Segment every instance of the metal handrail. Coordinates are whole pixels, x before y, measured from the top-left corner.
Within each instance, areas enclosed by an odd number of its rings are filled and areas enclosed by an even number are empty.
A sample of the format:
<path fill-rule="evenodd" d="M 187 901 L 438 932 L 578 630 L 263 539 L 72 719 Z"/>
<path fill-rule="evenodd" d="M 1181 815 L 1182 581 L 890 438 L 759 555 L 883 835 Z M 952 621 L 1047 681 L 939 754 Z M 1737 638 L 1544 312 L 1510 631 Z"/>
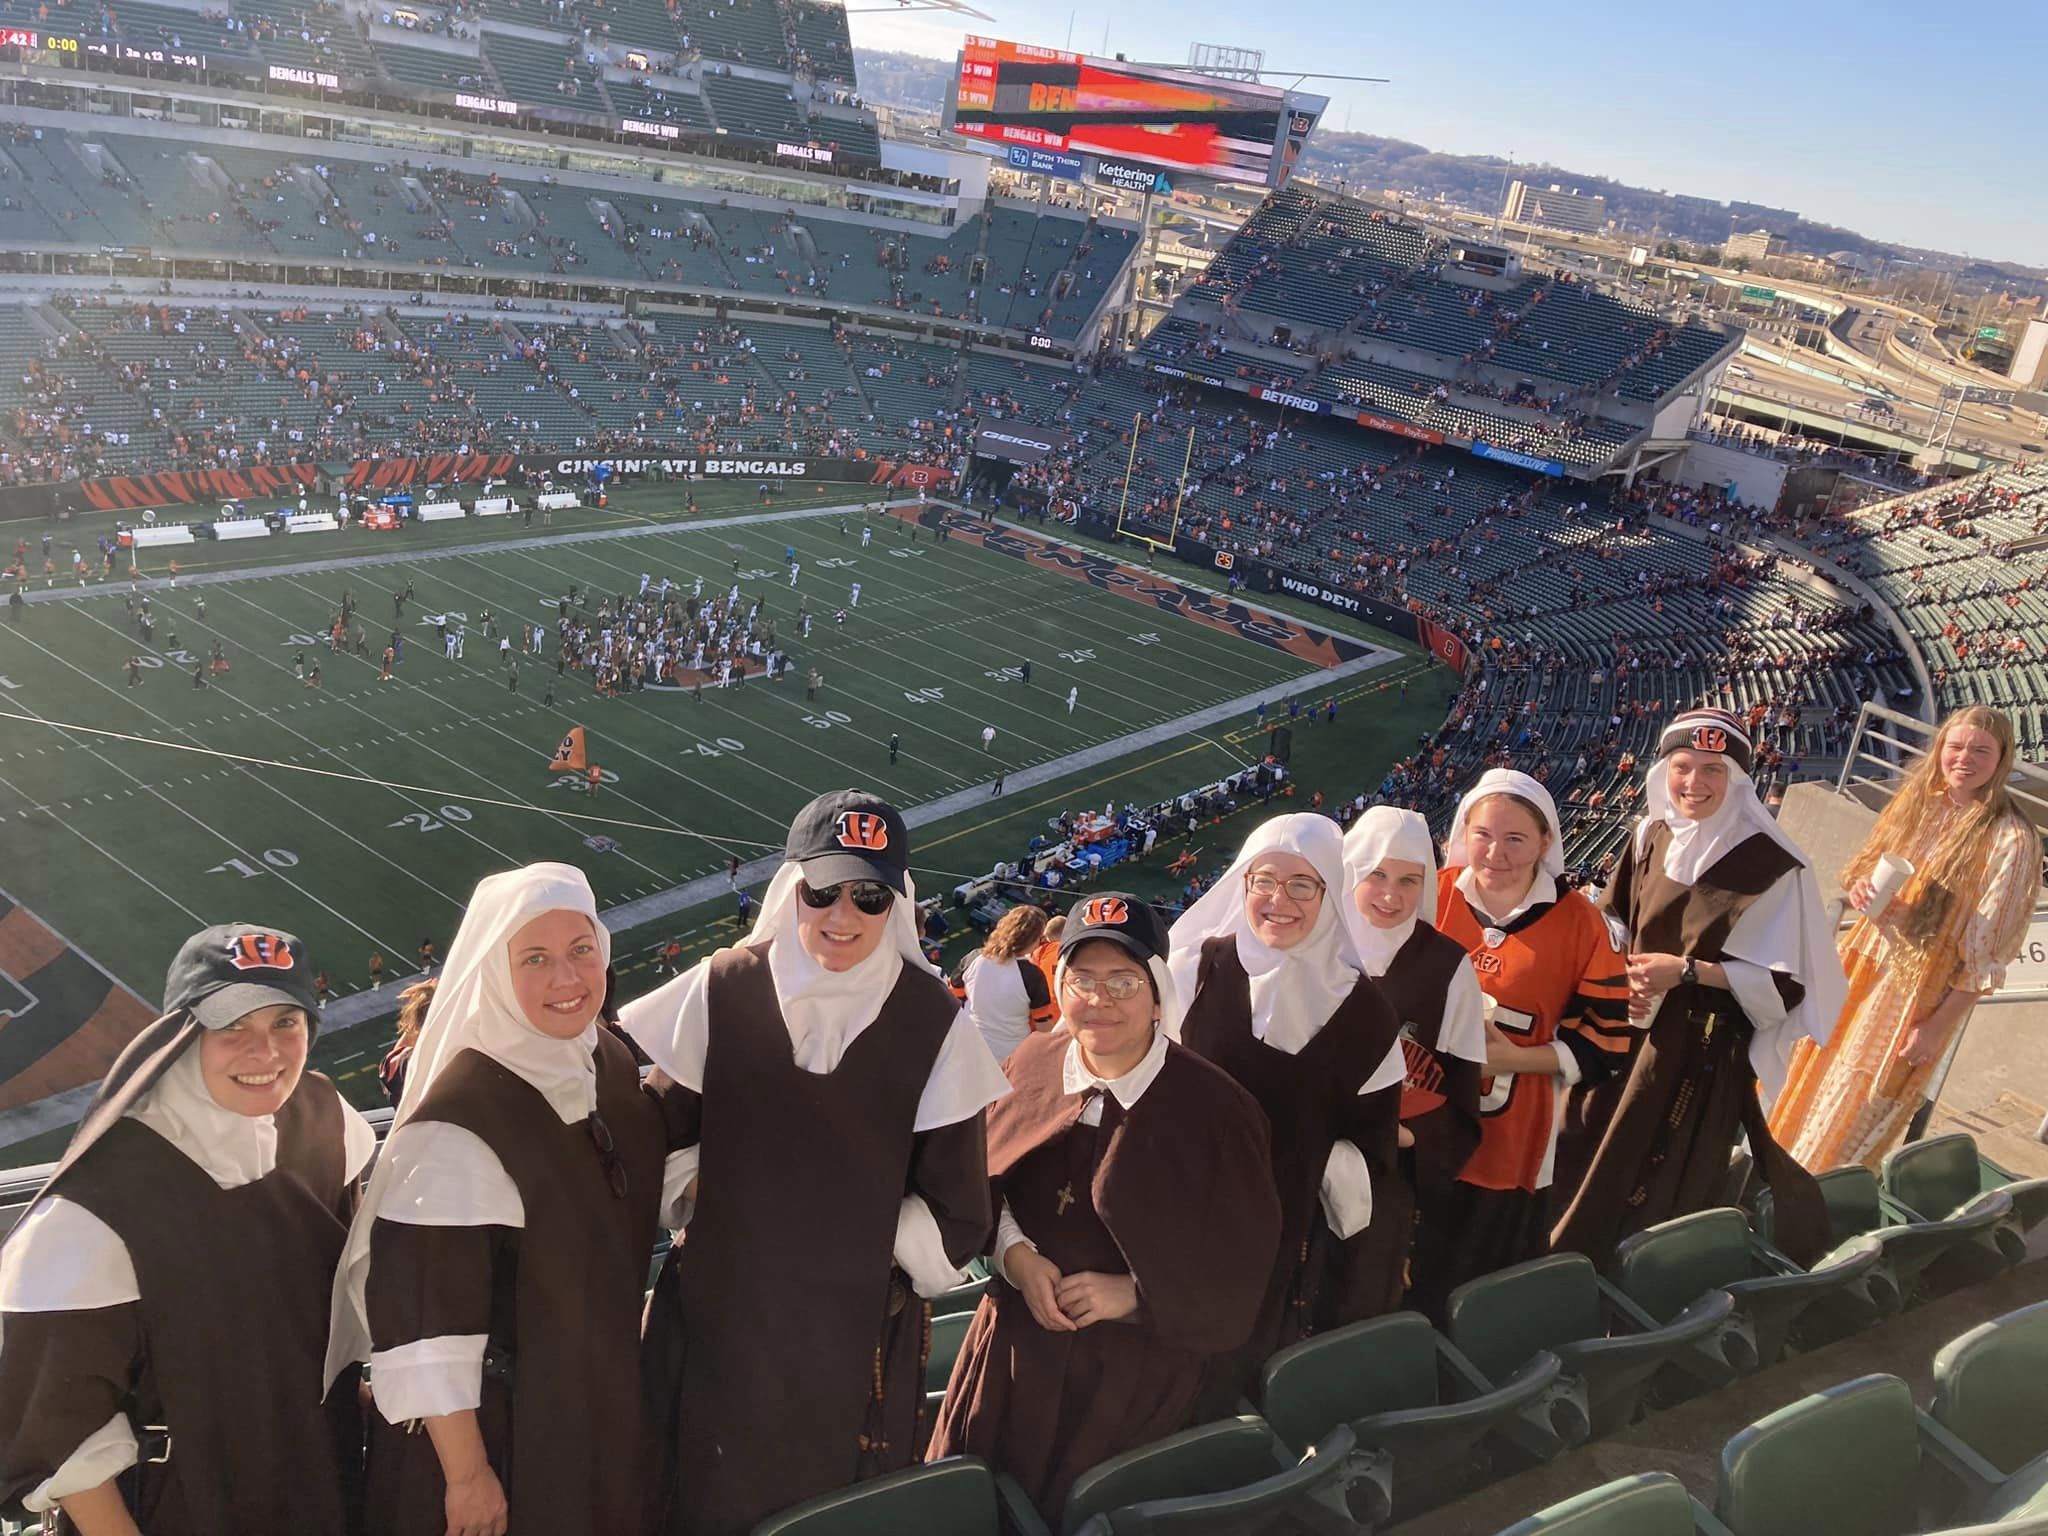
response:
<path fill-rule="evenodd" d="M 1845 795 L 1857 788 L 1869 789 L 1888 800 L 1908 773 L 1929 750 L 1937 727 L 1917 718 L 1874 703 L 1862 705 L 1837 782 L 1837 792 Z M 2036 827 L 2048 831 L 2048 767 L 2015 759 L 2006 789 Z M 1882 752 L 1870 749 L 1873 743 L 1893 750 Z M 1867 766 L 1875 775 L 1861 771 Z"/>

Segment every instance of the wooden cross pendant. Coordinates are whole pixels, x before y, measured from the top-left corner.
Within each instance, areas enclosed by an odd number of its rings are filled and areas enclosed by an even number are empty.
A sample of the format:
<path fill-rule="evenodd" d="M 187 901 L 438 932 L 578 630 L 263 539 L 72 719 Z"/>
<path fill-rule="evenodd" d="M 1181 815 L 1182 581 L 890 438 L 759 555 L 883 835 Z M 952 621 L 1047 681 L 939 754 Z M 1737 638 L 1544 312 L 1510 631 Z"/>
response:
<path fill-rule="evenodd" d="M 1057 1191 L 1057 1198 L 1056 1215 L 1063 1216 L 1067 1208 L 1075 1202 L 1076 1197 L 1070 1180 Z"/>

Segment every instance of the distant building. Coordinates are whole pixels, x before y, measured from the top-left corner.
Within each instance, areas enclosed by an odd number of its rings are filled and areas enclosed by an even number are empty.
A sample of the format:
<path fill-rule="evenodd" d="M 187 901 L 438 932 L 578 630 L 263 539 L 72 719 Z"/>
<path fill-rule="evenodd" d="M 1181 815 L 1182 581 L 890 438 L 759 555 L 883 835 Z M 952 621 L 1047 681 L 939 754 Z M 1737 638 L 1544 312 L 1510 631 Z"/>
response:
<path fill-rule="evenodd" d="M 1731 235 L 1723 246 L 1728 258 L 1744 257 L 1753 261 L 1762 259 L 1768 255 L 1772 235 L 1766 230 L 1758 230 Z"/>
<path fill-rule="evenodd" d="M 1536 225 L 1576 233 L 1598 233 L 1606 228 L 1607 208 L 1604 197 L 1586 195 L 1556 186 L 1537 188 L 1518 180 L 1510 183 L 1502 217 L 1510 222 Z"/>
<path fill-rule="evenodd" d="M 1801 222 L 1801 215 L 1793 210 L 1767 207 L 1763 205 L 1731 200 L 1727 206 L 1730 215 L 1740 221 L 1760 223 L 1768 227 L 1787 229 Z"/>

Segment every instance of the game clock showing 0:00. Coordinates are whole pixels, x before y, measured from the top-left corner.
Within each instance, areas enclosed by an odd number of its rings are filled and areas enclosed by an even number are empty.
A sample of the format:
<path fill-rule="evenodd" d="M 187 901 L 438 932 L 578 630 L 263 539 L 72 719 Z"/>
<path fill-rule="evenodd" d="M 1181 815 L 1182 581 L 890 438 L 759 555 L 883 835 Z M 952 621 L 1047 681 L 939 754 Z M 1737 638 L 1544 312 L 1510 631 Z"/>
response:
<path fill-rule="evenodd" d="M 0 27 L 0 49 L 19 49 L 25 52 L 40 52 L 56 55 L 76 55 L 81 51 L 77 38 L 42 35 L 33 30 L 15 27 Z"/>

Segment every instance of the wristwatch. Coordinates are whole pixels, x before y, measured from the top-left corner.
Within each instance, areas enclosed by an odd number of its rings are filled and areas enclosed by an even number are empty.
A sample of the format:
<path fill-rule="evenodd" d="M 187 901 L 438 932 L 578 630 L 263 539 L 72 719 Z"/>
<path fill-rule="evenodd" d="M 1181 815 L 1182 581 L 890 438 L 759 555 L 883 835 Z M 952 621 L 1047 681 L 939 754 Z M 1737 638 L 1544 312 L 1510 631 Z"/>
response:
<path fill-rule="evenodd" d="M 1686 956 L 1680 978 L 1680 984 L 1684 986 L 1694 986 L 1698 981 L 1698 969 L 1694 957 Z"/>

